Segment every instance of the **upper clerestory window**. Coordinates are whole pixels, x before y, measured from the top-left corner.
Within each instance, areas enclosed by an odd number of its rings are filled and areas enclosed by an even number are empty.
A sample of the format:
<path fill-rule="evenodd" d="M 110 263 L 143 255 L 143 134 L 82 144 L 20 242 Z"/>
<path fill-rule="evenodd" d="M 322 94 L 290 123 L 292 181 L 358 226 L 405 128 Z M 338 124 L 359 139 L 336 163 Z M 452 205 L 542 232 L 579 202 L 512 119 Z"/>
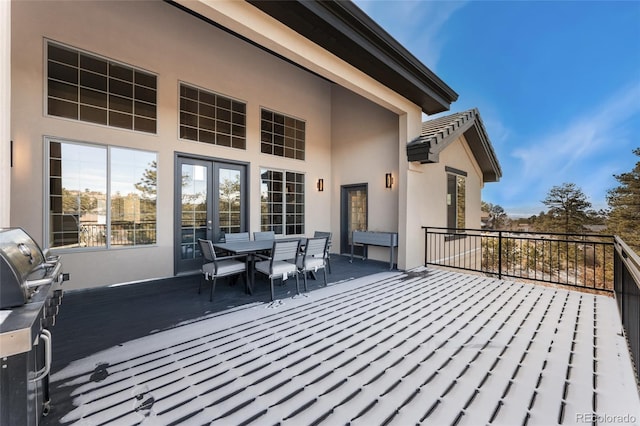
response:
<path fill-rule="evenodd" d="M 157 77 L 150 73 L 69 47 L 47 41 L 47 114 L 54 116 L 149 133 L 156 133 L 157 123 Z"/>
<path fill-rule="evenodd" d="M 261 109 L 261 152 L 278 156 L 301 160 L 305 160 L 305 132 L 306 122 L 265 109 Z"/>
<path fill-rule="evenodd" d="M 246 149 L 246 106 L 243 102 L 218 94 L 181 83 L 180 88 L 180 138 L 240 149 Z"/>

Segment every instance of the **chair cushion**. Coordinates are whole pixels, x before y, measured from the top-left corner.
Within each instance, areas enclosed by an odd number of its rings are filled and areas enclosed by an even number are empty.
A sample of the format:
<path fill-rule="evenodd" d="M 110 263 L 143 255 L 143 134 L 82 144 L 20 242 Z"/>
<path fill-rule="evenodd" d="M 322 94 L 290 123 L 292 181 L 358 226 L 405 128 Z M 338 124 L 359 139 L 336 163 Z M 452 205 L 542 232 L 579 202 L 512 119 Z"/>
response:
<path fill-rule="evenodd" d="M 298 263 L 298 267 L 301 269 L 307 270 L 307 271 L 320 269 L 324 267 L 324 258 L 320 257 L 321 258 L 313 257 L 307 257 L 304 262 L 304 265 L 302 265 L 302 258 L 299 259 Z"/>
<path fill-rule="evenodd" d="M 297 268 L 295 264 L 284 261 L 273 261 L 273 273 L 271 273 L 270 268 L 270 261 L 262 261 L 255 264 L 255 269 L 260 272 L 269 276 L 279 277 L 282 276 L 286 280 L 288 276 L 297 273 Z"/>
<path fill-rule="evenodd" d="M 218 271 L 217 276 L 223 276 L 235 274 L 240 273 L 245 271 L 245 263 L 239 261 L 233 260 L 224 260 L 222 261 L 218 261 Z M 202 272 L 213 277 L 215 269 L 213 261 L 212 263 L 208 263 L 202 266 Z"/>

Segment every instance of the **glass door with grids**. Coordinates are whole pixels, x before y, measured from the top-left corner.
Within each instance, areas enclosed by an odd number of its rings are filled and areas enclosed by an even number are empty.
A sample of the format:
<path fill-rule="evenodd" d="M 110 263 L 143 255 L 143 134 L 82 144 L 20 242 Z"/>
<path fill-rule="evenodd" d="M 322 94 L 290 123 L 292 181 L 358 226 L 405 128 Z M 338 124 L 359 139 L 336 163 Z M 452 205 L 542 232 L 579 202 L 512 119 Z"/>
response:
<path fill-rule="evenodd" d="M 353 231 L 367 230 L 368 224 L 368 207 L 367 184 L 358 184 L 356 185 L 345 185 L 341 187 L 341 253 L 351 253 L 352 237 Z M 354 247 L 354 254 L 362 255 L 363 247 L 358 245 Z"/>
<path fill-rule="evenodd" d="M 178 157 L 176 183 L 176 196 L 175 259 L 175 272 L 180 273 L 198 270 L 202 262 L 198 239 L 200 238 L 218 241 L 222 239 L 225 233 L 244 232 L 248 229 L 246 210 L 247 210 L 245 181 L 246 165 L 228 163 L 216 161 Z"/>

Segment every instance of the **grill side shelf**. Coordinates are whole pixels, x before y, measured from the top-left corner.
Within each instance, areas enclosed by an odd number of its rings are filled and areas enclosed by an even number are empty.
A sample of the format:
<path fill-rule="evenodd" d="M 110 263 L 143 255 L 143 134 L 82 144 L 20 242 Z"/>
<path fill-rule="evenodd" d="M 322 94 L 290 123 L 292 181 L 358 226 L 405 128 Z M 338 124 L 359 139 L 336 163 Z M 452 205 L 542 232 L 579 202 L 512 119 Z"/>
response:
<path fill-rule="evenodd" d="M 0 357 L 6 357 L 22 353 L 29 352 L 36 342 L 41 330 L 41 324 L 44 312 L 44 305 L 51 285 L 41 286 L 38 292 L 33 295 L 31 302 L 19 307 L 11 309 L 11 313 L 0 324 Z"/>

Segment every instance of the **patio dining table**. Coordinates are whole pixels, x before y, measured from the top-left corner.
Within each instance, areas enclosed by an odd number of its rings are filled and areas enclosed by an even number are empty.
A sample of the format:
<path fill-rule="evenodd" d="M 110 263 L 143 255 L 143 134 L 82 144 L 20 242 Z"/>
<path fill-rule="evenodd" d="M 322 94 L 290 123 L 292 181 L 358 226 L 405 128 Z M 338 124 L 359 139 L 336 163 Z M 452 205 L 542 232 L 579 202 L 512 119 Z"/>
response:
<path fill-rule="evenodd" d="M 248 264 L 250 279 L 246 286 L 249 294 L 253 294 L 254 276 L 254 270 L 256 255 L 259 253 L 272 250 L 274 241 L 293 241 L 300 240 L 301 246 L 302 248 L 306 243 L 306 237 L 301 237 L 295 238 L 287 237 L 285 238 L 279 238 L 275 240 L 262 240 L 242 241 L 224 242 L 214 243 L 214 248 L 236 255 L 248 255 Z"/>

